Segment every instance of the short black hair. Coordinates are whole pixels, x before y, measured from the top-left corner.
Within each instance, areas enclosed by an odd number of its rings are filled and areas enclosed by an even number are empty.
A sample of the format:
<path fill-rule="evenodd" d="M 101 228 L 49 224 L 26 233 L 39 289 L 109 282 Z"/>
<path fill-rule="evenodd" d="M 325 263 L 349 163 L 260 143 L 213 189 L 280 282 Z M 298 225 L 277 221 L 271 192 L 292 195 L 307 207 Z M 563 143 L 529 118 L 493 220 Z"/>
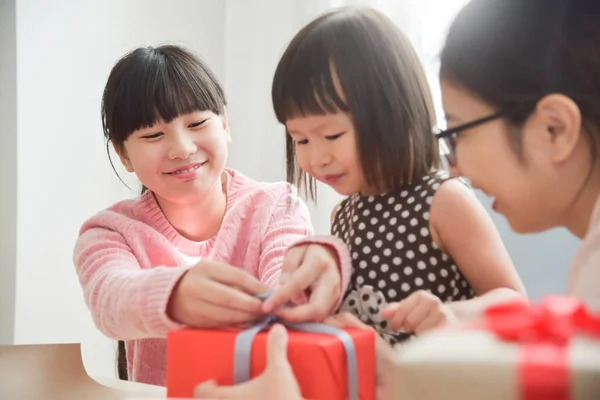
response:
<path fill-rule="evenodd" d="M 182 47 L 175 45 L 163 45 L 156 47 L 148 47 L 138 48 L 122 57 L 112 69 L 103 93 L 101 111 L 103 128 L 106 139 L 121 149 L 125 140 L 136 130 L 154 125 L 160 117 L 167 123 L 181 115 L 199 111 L 210 111 L 220 115 L 224 112 L 226 101 L 223 89 L 215 74 L 211 70 L 199 57 Z"/>
<path fill-rule="evenodd" d="M 284 126 L 288 119 L 298 116 L 345 112 L 351 117 L 357 137 L 357 148 L 367 185 L 386 190 L 393 190 L 426 174 L 441 164 L 437 143 L 430 130 L 435 123 L 435 114 L 429 88 L 420 62 L 408 39 L 390 19 L 380 12 L 367 7 L 344 7 L 323 14 L 300 30 L 289 44 L 277 66 L 272 87 L 272 101 L 277 118 Z M 289 182 L 304 188 L 315 199 L 315 183 L 298 165 L 295 154 L 295 144 L 290 136 L 286 135 L 287 178 Z M 341 88 L 341 94 L 336 89 L 336 80 Z"/>
<path fill-rule="evenodd" d="M 517 154 L 521 156 L 521 127 L 535 109 L 537 102 L 547 95 L 555 93 L 569 96 L 580 109 L 584 126 L 584 132 L 595 145 L 591 147 L 592 157 L 596 158 L 596 147 L 600 140 L 598 129 L 600 125 L 600 3 L 586 0 L 473 0 L 458 13 L 450 28 L 441 55 L 440 78 L 463 88 L 475 96 L 506 115 L 512 147 Z"/>

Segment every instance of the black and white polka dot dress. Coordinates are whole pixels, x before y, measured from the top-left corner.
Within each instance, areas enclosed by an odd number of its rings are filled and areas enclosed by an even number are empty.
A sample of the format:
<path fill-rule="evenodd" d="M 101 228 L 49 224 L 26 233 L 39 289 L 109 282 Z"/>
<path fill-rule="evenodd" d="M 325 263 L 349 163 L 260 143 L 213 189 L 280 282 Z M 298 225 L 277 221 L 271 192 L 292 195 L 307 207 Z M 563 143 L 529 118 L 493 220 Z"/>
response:
<path fill-rule="evenodd" d="M 375 196 L 352 195 L 342 202 L 334 218 L 332 233 L 344 240 L 351 252 L 353 269 L 350 283 L 339 311 L 351 312 L 367 324 L 375 328 L 386 341 L 393 345 L 409 338 L 409 334 L 393 331 L 380 315 L 380 309 L 386 304 L 400 301 L 419 289 L 430 291 L 444 302 L 464 300 L 474 297 L 473 291 L 451 258 L 437 247 L 429 231 L 429 213 L 433 196 L 441 184 L 451 177 L 443 170 L 425 176 L 419 181 L 394 192 Z"/>

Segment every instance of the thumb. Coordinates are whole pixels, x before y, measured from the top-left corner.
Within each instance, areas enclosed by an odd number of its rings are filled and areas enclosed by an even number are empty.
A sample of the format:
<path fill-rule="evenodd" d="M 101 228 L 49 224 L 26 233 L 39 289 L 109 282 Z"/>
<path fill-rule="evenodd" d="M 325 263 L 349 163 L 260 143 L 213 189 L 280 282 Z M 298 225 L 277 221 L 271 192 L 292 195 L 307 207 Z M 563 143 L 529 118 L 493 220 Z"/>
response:
<path fill-rule="evenodd" d="M 289 366 L 287 355 L 288 339 L 287 332 L 284 326 L 280 324 L 275 324 L 270 330 L 268 335 L 267 350 L 267 367 L 276 367 Z"/>
<path fill-rule="evenodd" d="M 203 398 L 207 398 L 213 396 L 216 391 L 218 390 L 218 386 L 214 380 L 210 380 L 199 384 L 195 387 L 194 392 L 194 397 L 202 399 Z"/>

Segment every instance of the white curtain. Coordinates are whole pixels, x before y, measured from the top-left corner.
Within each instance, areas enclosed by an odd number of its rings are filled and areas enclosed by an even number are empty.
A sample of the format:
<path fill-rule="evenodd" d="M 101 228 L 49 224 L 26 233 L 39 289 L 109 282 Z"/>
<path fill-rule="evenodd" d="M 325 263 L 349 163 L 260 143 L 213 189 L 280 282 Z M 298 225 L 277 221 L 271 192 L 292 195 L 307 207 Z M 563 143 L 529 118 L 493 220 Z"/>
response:
<path fill-rule="evenodd" d="M 437 108 L 441 110 L 437 80 L 437 56 L 449 22 L 467 0 L 372 0 L 368 1 L 346 0 L 226 0 L 225 21 L 225 39 L 224 80 L 229 99 L 228 115 L 234 139 L 230 149 L 230 166 L 239 169 L 253 178 L 270 181 L 285 179 L 285 139 L 283 127 L 277 123 L 272 108 L 270 88 L 276 64 L 293 35 L 305 24 L 326 10 L 344 5 L 359 4 L 368 5 L 381 10 L 391 17 L 410 38 L 422 61 L 433 90 Z M 320 233 L 328 233 L 331 209 L 342 198 L 325 185 L 318 185 L 318 204 L 309 203 L 315 228 Z"/>

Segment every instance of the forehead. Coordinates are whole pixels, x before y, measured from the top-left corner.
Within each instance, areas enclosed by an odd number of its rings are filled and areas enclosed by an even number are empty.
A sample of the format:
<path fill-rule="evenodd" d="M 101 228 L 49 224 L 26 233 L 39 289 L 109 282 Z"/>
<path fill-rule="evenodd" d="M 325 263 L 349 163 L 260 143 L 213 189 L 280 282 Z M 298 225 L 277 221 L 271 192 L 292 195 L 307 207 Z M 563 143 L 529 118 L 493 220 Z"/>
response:
<path fill-rule="evenodd" d="M 440 80 L 442 99 L 445 116 L 449 123 L 464 123 L 476 119 L 493 112 L 493 108 L 475 96 L 467 90 L 451 82 Z"/>
<path fill-rule="evenodd" d="M 351 123 L 351 120 L 347 114 L 342 112 L 331 114 L 299 116 L 286 120 L 286 127 L 289 133 L 317 133 L 320 131 L 325 130 L 333 126 L 346 126 Z"/>

